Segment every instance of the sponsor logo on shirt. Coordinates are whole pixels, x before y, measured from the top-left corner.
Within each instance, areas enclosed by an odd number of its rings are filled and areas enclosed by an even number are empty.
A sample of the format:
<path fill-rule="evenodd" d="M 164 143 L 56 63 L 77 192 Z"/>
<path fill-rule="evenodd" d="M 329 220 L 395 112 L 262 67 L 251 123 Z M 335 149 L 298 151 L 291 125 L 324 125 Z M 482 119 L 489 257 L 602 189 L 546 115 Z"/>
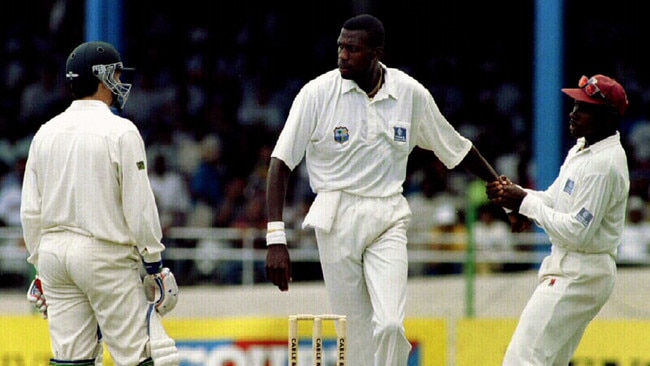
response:
<path fill-rule="evenodd" d="M 138 170 L 143 170 L 145 169 L 145 165 L 144 161 L 138 161 L 137 163 L 136 161 L 136 166 Z"/>
<path fill-rule="evenodd" d="M 394 127 L 394 141 L 401 142 L 406 142 L 407 140 L 407 132 L 406 128 L 402 127 Z"/>
<path fill-rule="evenodd" d="M 563 191 L 569 194 L 570 195 L 572 194 L 574 189 L 575 183 L 573 180 L 569 179 L 568 179 L 564 186 Z"/>
<path fill-rule="evenodd" d="M 593 214 L 588 211 L 587 209 L 583 208 L 579 211 L 579 212 L 576 218 L 583 226 L 587 227 L 590 222 L 591 222 L 593 218 Z"/>
<path fill-rule="evenodd" d="M 341 127 L 343 126 L 339 127 L 334 128 L 334 140 L 339 143 L 344 143 L 348 141 L 349 139 L 349 131 L 347 127 Z"/>

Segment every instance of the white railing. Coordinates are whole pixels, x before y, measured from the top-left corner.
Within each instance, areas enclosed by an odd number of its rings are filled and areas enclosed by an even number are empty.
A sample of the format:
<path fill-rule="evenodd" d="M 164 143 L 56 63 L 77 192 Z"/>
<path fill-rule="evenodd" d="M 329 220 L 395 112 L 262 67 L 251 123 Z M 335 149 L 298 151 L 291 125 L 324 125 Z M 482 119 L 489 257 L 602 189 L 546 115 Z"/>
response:
<path fill-rule="evenodd" d="M 264 239 L 265 231 L 256 229 L 221 228 L 177 227 L 166 230 L 165 239 L 171 243 L 175 240 L 216 241 L 227 244 L 204 248 L 167 246 L 164 256 L 165 260 L 212 261 L 216 262 L 231 261 L 240 261 L 242 266 L 242 284 L 249 285 L 254 283 L 255 262 L 265 261 L 266 252 L 265 248 L 255 248 L 255 241 Z M 451 250 L 444 247 L 454 244 L 466 248 L 468 238 L 466 233 L 454 233 L 444 234 L 418 233 L 418 240 L 413 241 L 426 244 L 409 243 L 409 261 L 413 263 L 465 263 L 471 258 L 467 250 Z M 546 234 L 539 232 L 512 234 L 513 248 L 497 251 L 476 248 L 472 255 L 475 263 L 515 263 L 532 264 L 539 263 L 548 250 L 549 243 Z M 27 274 L 32 270 L 30 265 L 26 263 L 27 253 L 24 247 L 19 244 L 22 238 L 22 230 L 18 227 L 1 227 L 0 232 L 0 272 L 13 271 L 23 271 Z M 319 262 L 319 256 L 313 240 L 303 240 L 314 234 L 309 231 L 299 231 L 287 230 L 287 236 L 290 243 L 292 262 Z M 650 264 L 650 255 L 624 263 Z M 525 250 L 515 249 L 522 247 L 529 248 Z M 229 243 L 238 243 L 236 246 Z"/>

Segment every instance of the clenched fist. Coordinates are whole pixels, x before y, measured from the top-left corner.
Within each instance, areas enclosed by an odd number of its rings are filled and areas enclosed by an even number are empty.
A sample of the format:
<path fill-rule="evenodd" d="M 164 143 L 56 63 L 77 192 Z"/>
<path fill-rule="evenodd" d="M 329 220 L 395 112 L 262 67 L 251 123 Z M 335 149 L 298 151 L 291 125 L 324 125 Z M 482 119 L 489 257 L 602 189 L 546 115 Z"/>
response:
<path fill-rule="evenodd" d="M 502 176 L 497 180 L 486 184 L 486 192 L 491 203 L 496 204 L 514 211 L 518 211 L 519 208 L 523 199 L 527 194 L 521 187 L 512 183 L 506 176 Z"/>

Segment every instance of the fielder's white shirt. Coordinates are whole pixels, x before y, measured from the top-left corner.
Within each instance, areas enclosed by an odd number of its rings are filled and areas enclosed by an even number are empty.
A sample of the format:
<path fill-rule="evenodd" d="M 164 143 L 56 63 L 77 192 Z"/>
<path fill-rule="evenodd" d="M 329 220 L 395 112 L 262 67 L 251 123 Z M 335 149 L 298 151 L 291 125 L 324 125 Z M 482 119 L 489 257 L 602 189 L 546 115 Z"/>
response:
<path fill-rule="evenodd" d="M 46 232 L 67 230 L 111 242 L 136 246 L 147 262 L 160 261 L 164 246 L 161 242 L 162 234 L 156 205 L 147 174 L 144 142 L 135 125 L 127 119 L 114 115 L 104 102 L 93 100 L 75 100 L 67 110 L 42 125 L 35 135 L 30 147 L 23 184 L 21 211 L 21 218 L 26 245 L 30 255 L 28 262 L 36 264 L 41 235 Z"/>
<path fill-rule="evenodd" d="M 292 171 L 305 156 L 312 190 L 317 193 L 339 191 L 366 197 L 388 197 L 402 192 L 402 185 L 405 179 L 408 156 L 415 146 L 430 150 L 450 169 L 459 164 L 471 148 L 472 143 L 457 132 L 441 113 L 430 93 L 420 83 L 400 70 L 384 67 L 384 84 L 372 100 L 355 82 L 343 79 L 337 69 L 328 72 L 307 83 L 300 91 L 293 102 L 285 125 L 271 156 L 281 159 Z"/>
<path fill-rule="evenodd" d="M 589 253 L 608 253 L 614 256 L 621 241 L 626 215 L 626 205 L 630 185 L 626 154 L 620 142 L 620 134 L 616 134 L 583 149 L 585 140 L 581 137 L 568 153 L 557 178 L 546 191 L 530 191 L 522 202 L 519 212 L 535 221 L 547 233 L 552 244 L 568 250 Z"/>

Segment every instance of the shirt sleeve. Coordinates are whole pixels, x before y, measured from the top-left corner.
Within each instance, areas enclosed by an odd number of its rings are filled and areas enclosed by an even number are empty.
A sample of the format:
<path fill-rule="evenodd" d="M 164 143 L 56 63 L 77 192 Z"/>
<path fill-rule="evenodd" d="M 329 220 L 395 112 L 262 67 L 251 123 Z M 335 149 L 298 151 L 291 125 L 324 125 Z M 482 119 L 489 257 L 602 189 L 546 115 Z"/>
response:
<path fill-rule="evenodd" d="M 292 171 L 300 163 L 303 158 L 317 119 L 315 98 L 303 88 L 298 94 L 294 100 L 291 107 L 285 124 L 279 136 L 271 156 L 281 159 Z"/>
<path fill-rule="evenodd" d="M 33 144 L 27 160 L 23 183 L 21 197 L 21 223 L 23 231 L 23 235 L 29 255 L 28 262 L 37 265 L 38 255 L 38 247 L 40 242 L 42 227 L 41 194 L 38 184 L 37 176 L 33 167 L 35 158 L 32 153 L 33 149 Z"/>
<path fill-rule="evenodd" d="M 544 191 L 538 191 L 526 188 L 523 189 L 530 195 L 536 197 L 541 201 L 543 205 L 553 208 L 554 206 L 554 197 L 556 197 L 559 184 L 559 178 L 556 178 L 552 184 Z"/>
<path fill-rule="evenodd" d="M 161 242 L 162 232 L 157 207 L 148 176 L 146 165 L 147 160 L 143 141 L 139 133 L 135 131 L 129 131 L 120 138 L 121 166 L 121 185 L 124 216 L 128 226 L 134 237 L 139 251 L 145 262 L 156 262 L 161 260 L 161 254 L 165 247 Z"/>
<path fill-rule="evenodd" d="M 417 93 L 414 102 L 414 121 L 419 124 L 419 132 L 416 144 L 420 147 L 432 151 L 449 170 L 456 167 L 465 157 L 472 147 L 472 142 L 463 136 L 448 122 L 439 109 L 430 93 L 425 89 Z"/>
<path fill-rule="evenodd" d="M 584 177 L 579 183 L 581 187 L 588 187 L 577 191 L 572 203 L 567 212 L 560 212 L 551 205 L 550 194 L 530 194 L 525 197 L 521 204 L 519 212 L 535 221 L 555 241 L 559 241 L 576 249 L 580 249 L 592 240 L 603 218 L 613 187 L 606 174 L 592 174 Z M 549 189 L 554 189 L 555 195 L 559 194 L 557 190 L 558 184 L 557 179 Z"/>

